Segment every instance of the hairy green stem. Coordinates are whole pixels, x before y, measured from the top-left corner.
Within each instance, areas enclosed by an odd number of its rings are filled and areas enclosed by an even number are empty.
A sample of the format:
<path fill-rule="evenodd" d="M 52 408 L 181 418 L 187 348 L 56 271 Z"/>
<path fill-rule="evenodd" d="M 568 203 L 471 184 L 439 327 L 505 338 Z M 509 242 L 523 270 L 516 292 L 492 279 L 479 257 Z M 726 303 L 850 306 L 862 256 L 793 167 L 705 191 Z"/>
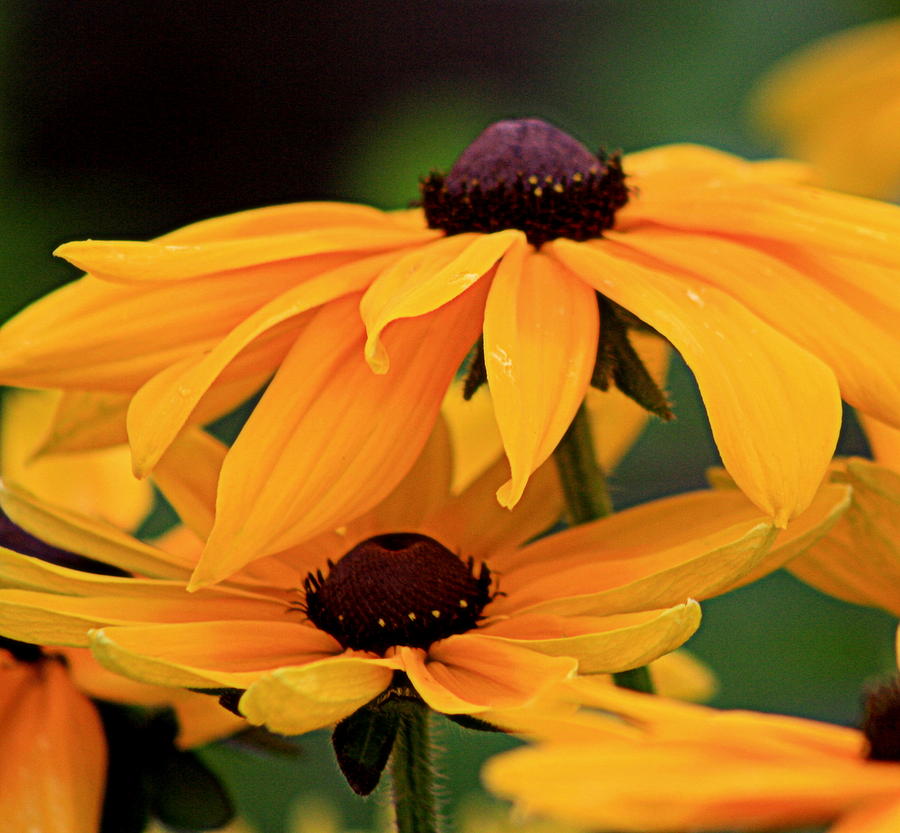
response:
<path fill-rule="evenodd" d="M 565 497 L 570 520 L 573 526 L 611 515 L 613 510 L 604 474 L 596 458 L 588 413 L 583 403 L 554 453 Z M 617 686 L 651 694 L 654 690 L 648 667 L 641 667 L 613 674 Z"/>
<path fill-rule="evenodd" d="M 568 429 L 554 452 L 554 456 L 564 491 L 571 524 L 577 525 L 613 514 L 613 510 L 604 475 L 595 455 L 587 408 L 582 404 Z"/>
<path fill-rule="evenodd" d="M 398 731 L 391 758 L 391 768 L 397 833 L 435 833 L 439 831 L 434 790 L 434 774 L 431 762 L 431 747 L 429 737 L 429 709 L 424 704 L 409 700 L 401 713 Z"/>

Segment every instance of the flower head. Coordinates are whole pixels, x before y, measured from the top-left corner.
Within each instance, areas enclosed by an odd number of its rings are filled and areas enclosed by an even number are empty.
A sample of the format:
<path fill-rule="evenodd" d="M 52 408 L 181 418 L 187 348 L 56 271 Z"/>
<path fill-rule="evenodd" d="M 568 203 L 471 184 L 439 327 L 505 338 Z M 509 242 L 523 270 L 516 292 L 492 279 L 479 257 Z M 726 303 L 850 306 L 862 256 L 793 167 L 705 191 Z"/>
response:
<path fill-rule="evenodd" d="M 108 435 L 120 436 L 125 410 L 136 473 L 149 473 L 188 422 L 203 422 L 275 375 L 227 457 L 219 480 L 215 522 L 194 585 L 223 579 L 254 559 L 279 552 L 369 510 L 399 482 L 424 445 L 450 381 L 476 342 L 473 370 L 487 380 L 511 472 L 497 494 L 506 507 L 519 502 L 530 476 L 554 450 L 591 385 L 619 388 L 664 417 L 670 412 L 664 393 L 650 378 L 633 342 L 643 330 L 658 334 L 679 350 L 695 374 L 725 466 L 752 501 L 781 527 L 808 506 L 832 455 L 840 418 L 840 397 L 885 421 L 896 424 L 900 394 L 897 366 L 876 357 L 896 354 L 900 209 L 804 186 L 794 164 L 779 162 L 752 163 L 701 147 L 675 145 L 615 158 L 591 153 L 565 134 L 535 119 L 494 125 L 466 151 L 448 175 L 425 179 L 422 209 L 388 214 L 360 206 L 316 203 L 262 209 L 195 224 L 149 243 L 88 241 L 63 245 L 58 253 L 90 273 L 24 311 L 0 332 L 0 378 L 16 383 L 95 392 L 68 402 L 60 444 L 81 444 L 98 399 L 106 405 Z"/>
<path fill-rule="evenodd" d="M 819 179 L 827 186 L 855 193 L 890 199 L 900 197 L 900 25 L 899 19 L 889 19 L 856 27 L 821 39 L 782 60 L 764 79 L 757 92 L 754 107 L 757 119 L 766 131 L 776 137 L 790 155 L 810 163 Z"/>
<path fill-rule="evenodd" d="M 570 682 L 571 695 L 586 705 L 609 713 L 588 712 L 556 718 L 518 715 L 518 728 L 541 740 L 537 746 L 507 753 L 488 762 L 483 774 L 488 787 L 529 811 L 583 825 L 591 829 L 659 833 L 730 829 L 753 830 L 788 829 L 838 820 L 833 833 L 889 833 L 900 820 L 900 747 L 897 736 L 897 714 L 900 709 L 900 691 L 894 681 L 870 692 L 863 731 L 802 719 L 742 711 L 722 711 L 596 685 L 587 679 Z"/>
<path fill-rule="evenodd" d="M 92 647 L 99 660 L 116 672 L 148 682 L 184 688 L 231 691 L 228 697 L 250 721 L 283 733 L 299 733 L 339 721 L 387 691 L 413 692 L 434 710 L 450 714 L 473 714 L 522 706 L 574 673 L 607 673 L 636 667 L 682 644 L 699 625 L 698 600 L 726 590 L 754 570 L 773 569 L 832 526 L 847 504 L 847 488 L 831 484 L 787 531 L 781 533 L 737 491 L 701 492 L 643 506 L 524 545 L 560 516 L 561 498 L 553 467 L 540 468 L 519 506 L 512 514 L 488 499 L 502 460 L 457 495 L 451 493 L 452 468 L 446 431 L 438 430 L 410 474 L 384 502 L 338 531 L 323 534 L 274 558 L 257 560 L 223 584 L 188 593 L 186 585 L 202 544 L 182 530 L 166 549 L 154 548 L 97 523 L 55 511 L 37 499 L 8 485 L 1 496 L 4 508 L 14 518 L 31 519 L 31 530 L 50 542 L 66 539 L 118 566 L 128 564 L 145 578 L 86 576 L 0 549 L 0 633 L 22 639 Z M 190 479 L 216 481 L 217 467 L 199 473 L 195 465 Z M 184 503 L 189 512 L 198 495 L 210 490 L 196 489 Z M 177 509 L 187 491 L 171 491 Z"/>

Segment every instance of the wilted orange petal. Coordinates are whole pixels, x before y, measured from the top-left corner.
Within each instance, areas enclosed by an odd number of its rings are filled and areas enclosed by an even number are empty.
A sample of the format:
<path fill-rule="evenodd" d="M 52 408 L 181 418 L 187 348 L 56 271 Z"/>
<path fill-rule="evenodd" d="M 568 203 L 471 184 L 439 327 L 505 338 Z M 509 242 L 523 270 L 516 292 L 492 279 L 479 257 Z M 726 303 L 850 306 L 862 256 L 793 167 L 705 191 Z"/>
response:
<path fill-rule="evenodd" d="M 523 705 L 540 695 L 543 691 L 574 673 L 577 664 L 573 658 L 548 656 L 475 633 L 449 637 L 429 647 L 427 655 L 419 649 L 399 647 L 397 653 L 411 682 L 423 699 L 435 710 L 447 713 L 474 713 L 488 709 L 512 708 Z"/>
<path fill-rule="evenodd" d="M 300 541 L 336 527 L 372 508 L 393 489 L 413 464 L 430 433 L 447 386 L 480 329 L 484 290 L 475 287 L 431 314 L 395 322 L 384 335 L 395 357 L 394 369 L 384 377 L 373 374 L 362 356 L 362 335 L 354 297 L 336 302 L 323 309 L 306 329 L 254 411 L 228 455 L 221 472 L 215 525 L 194 580 L 194 585 L 222 579 L 257 557 L 289 548 Z"/>
<path fill-rule="evenodd" d="M 252 723 L 266 726 L 276 732 L 290 735 L 299 734 L 326 726 L 347 716 L 371 700 L 389 685 L 394 669 L 400 668 L 397 660 L 341 655 L 297 668 L 282 668 L 264 676 L 253 683 L 241 699 L 240 709 Z"/>
<path fill-rule="evenodd" d="M 496 494 L 502 506 L 511 507 L 519 500 L 531 473 L 551 455 L 584 399 L 594 365 L 599 327 L 598 309 L 593 289 L 543 254 L 535 254 L 522 239 L 506 254 L 498 268 L 486 302 L 484 328 L 484 352 L 486 369 L 497 421 L 511 468 L 511 477 Z"/>
<path fill-rule="evenodd" d="M 98 830 L 105 783 L 106 744 L 100 720 L 92 704 L 74 688 L 61 662 L 48 660 L 34 665 L 19 664 L 0 668 L 0 688 L 9 693 L 0 712 L 3 728 L 0 738 L 0 830 L 49 833 L 94 833 Z"/>
<path fill-rule="evenodd" d="M 245 688 L 265 674 L 279 668 L 306 664 L 341 652 L 337 642 L 327 634 L 314 628 L 290 622 L 258 621 L 231 619 L 227 620 L 170 624 L 107 627 L 92 632 L 91 648 L 99 661 L 115 672 L 154 684 L 192 688 L 234 687 Z"/>
<path fill-rule="evenodd" d="M 597 245 L 558 240 L 550 244 L 555 255 L 603 294 L 644 320 L 672 342 L 696 376 L 717 445 L 727 469 L 750 499 L 781 526 L 809 504 L 831 459 L 841 420 L 840 397 L 834 375 L 822 362 L 764 323 L 731 297 L 685 275 L 639 265 L 628 258 L 626 250 L 606 240 Z"/>
<path fill-rule="evenodd" d="M 390 365 L 389 353 L 381 341 L 382 332 L 391 322 L 400 318 L 413 317 L 429 313 L 459 296 L 485 275 L 513 244 L 523 236 L 519 230 L 510 229 L 488 235 L 462 234 L 444 238 L 405 257 L 379 275 L 360 302 L 360 312 L 367 331 L 366 356 L 375 373 L 386 373 Z"/>

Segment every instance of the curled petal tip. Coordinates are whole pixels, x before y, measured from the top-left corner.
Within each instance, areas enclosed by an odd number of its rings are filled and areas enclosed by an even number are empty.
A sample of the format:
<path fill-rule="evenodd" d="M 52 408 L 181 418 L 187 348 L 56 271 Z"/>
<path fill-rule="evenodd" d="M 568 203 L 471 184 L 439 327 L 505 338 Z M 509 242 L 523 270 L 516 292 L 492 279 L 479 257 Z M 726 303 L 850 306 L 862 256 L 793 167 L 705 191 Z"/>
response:
<path fill-rule="evenodd" d="M 386 351 L 378 336 L 368 338 L 365 348 L 365 358 L 371 369 L 376 375 L 384 375 L 390 370 L 390 360 Z"/>
<path fill-rule="evenodd" d="M 511 478 L 497 490 L 496 495 L 499 504 L 507 509 L 512 510 L 521 498 L 524 489 L 524 485 L 516 485 Z"/>

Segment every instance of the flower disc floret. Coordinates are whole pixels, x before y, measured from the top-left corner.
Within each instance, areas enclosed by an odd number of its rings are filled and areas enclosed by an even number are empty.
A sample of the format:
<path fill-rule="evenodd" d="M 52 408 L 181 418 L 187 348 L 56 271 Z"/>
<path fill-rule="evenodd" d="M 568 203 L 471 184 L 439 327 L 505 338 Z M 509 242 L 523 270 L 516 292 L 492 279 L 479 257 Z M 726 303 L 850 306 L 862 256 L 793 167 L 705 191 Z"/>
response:
<path fill-rule="evenodd" d="M 462 153 L 448 174 L 432 173 L 422 181 L 422 202 L 429 227 L 442 229 L 450 235 L 465 232 L 493 232 L 514 227 L 523 231 L 535 247 L 560 236 L 575 240 L 585 240 L 602 236 L 603 230 L 613 227 L 616 211 L 629 200 L 619 156 L 592 153 L 582 144 L 558 128 L 538 119 L 499 121 L 489 127 Z"/>
<path fill-rule="evenodd" d="M 436 641 L 471 630 L 475 627 L 486 604 L 492 599 L 490 570 L 483 563 L 476 577 L 474 559 L 465 562 L 437 541 L 427 536 L 413 533 L 396 533 L 376 536 L 362 541 L 336 562 L 330 562 L 327 578 L 320 570 L 308 575 L 303 583 L 306 594 L 305 610 L 311 622 L 335 638 L 343 647 L 382 654 L 390 647 L 399 645 L 426 648 Z"/>

